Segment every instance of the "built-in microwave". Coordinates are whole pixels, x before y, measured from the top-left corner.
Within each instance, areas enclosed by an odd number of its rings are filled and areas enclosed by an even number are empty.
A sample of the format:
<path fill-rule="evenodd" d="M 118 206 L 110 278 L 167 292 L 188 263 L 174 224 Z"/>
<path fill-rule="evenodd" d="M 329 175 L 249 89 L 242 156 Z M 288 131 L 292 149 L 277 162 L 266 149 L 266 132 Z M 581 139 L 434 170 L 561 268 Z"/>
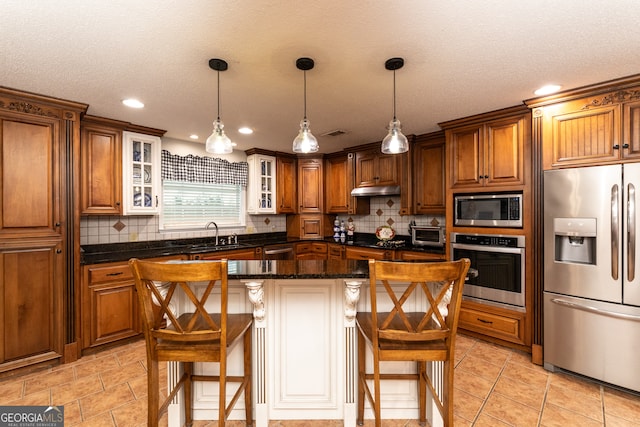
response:
<path fill-rule="evenodd" d="M 454 196 L 454 225 L 459 226 L 502 227 L 523 227 L 522 208 L 522 193 L 482 193 L 480 194 L 458 194 Z"/>

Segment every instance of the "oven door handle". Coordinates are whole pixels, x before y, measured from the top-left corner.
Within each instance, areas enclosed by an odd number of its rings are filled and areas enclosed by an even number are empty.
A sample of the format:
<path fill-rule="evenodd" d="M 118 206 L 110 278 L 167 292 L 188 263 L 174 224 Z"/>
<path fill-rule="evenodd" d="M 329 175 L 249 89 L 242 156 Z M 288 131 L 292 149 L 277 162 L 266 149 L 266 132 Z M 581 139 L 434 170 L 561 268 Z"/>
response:
<path fill-rule="evenodd" d="M 503 247 L 497 246 L 479 245 L 456 243 L 452 243 L 451 246 L 452 249 L 463 249 L 475 251 L 492 252 L 501 253 L 520 254 L 524 254 L 525 248 L 521 247 L 513 248 L 515 247 Z"/>

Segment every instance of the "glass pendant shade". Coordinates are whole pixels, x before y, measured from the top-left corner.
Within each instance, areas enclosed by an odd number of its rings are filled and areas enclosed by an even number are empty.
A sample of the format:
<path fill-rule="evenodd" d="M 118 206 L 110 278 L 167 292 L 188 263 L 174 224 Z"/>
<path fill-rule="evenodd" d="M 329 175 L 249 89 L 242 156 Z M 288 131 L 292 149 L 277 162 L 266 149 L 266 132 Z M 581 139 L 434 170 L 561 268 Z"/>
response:
<path fill-rule="evenodd" d="M 206 143 L 206 151 L 210 153 L 217 154 L 228 154 L 233 152 L 232 143 L 229 137 L 226 136 L 223 129 L 224 125 L 218 117 L 213 123 L 214 126 L 212 134 L 207 138 Z"/>
<path fill-rule="evenodd" d="M 401 132 L 401 122 L 395 118 L 389 122 L 389 132 L 383 140 L 381 148 L 382 153 L 387 154 L 395 154 L 407 152 L 409 148 L 408 138 Z"/>
<path fill-rule="evenodd" d="M 310 130 L 309 126 L 310 122 L 305 117 L 300 123 L 300 130 L 293 142 L 293 151 L 299 153 L 306 153 L 317 152 L 319 147 L 317 140 Z"/>

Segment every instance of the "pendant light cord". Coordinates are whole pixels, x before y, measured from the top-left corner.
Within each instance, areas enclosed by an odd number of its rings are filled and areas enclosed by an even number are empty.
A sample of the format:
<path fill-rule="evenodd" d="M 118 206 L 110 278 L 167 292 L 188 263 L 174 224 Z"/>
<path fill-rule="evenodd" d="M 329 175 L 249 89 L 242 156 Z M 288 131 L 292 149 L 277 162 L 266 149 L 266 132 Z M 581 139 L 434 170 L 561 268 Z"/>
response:
<path fill-rule="evenodd" d="M 304 117 L 305 121 L 307 119 L 306 108 L 307 101 L 306 96 L 307 98 L 306 79 L 306 70 L 303 71 L 304 90 L 304 98 L 303 96 L 304 102 Z"/>
<path fill-rule="evenodd" d="M 218 69 L 217 74 L 217 119 L 220 120 L 220 72 Z M 394 97 L 395 99 L 395 94 Z"/>
<path fill-rule="evenodd" d="M 393 119 L 395 122 L 396 118 L 396 72 L 394 68 L 393 73 Z"/>

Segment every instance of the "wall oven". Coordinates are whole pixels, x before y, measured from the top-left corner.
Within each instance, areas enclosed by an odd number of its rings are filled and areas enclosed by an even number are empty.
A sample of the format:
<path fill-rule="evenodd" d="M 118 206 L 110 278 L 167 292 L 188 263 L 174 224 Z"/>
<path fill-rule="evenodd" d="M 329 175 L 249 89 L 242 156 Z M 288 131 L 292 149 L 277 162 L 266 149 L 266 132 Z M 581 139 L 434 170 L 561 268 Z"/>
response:
<path fill-rule="evenodd" d="M 477 269 L 477 276 L 469 278 L 465 284 L 463 293 L 466 299 L 521 311 L 525 311 L 525 237 L 523 236 L 451 233 L 451 253 L 452 259 L 469 258 L 471 262 L 471 268 Z"/>

